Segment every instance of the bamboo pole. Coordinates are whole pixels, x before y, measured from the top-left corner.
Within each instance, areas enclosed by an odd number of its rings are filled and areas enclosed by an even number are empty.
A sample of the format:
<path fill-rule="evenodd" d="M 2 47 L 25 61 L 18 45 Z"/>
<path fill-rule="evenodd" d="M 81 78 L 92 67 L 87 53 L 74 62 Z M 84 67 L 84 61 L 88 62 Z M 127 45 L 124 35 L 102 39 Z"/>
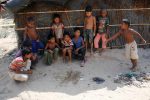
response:
<path fill-rule="evenodd" d="M 40 30 L 44 30 L 48 29 L 48 30 L 52 28 L 53 27 L 39 27 L 35 29 Z M 68 28 L 83 28 L 83 26 L 67 26 L 63 27 L 67 29 Z M 131 26 L 150 26 L 150 24 L 131 24 Z M 117 27 L 121 25 L 119 24 L 113 24 L 115 25 L 110 25 L 110 27 Z M 17 28 L 14 30 L 19 31 L 24 30 L 26 28 Z M 3 26 L 3 25 L 2 24 L 2 26 Z"/>
<path fill-rule="evenodd" d="M 86 10 L 69 10 L 65 11 L 67 10 L 64 10 L 60 11 L 50 11 L 36 12 L 21 12 L 16 14 L 20 15 L 33 14 L 39 14 L 52 13 L 64 13 L 68 12 L 66 13 L 79 12 L 83 12 Z M 143 10 L 150 10 L 150 8 L 133 8 L 131 9 L 107 9 L 107 11 L 130 11 Z M 99 11 L 102 9 L 93 9 L 93 11 Z"/>

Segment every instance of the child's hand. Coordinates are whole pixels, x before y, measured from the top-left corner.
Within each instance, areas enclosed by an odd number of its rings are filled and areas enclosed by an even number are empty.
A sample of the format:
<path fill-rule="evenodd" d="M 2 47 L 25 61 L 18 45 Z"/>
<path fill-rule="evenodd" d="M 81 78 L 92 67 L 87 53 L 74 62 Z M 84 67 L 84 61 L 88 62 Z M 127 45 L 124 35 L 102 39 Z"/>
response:
<path fill-rule="evenodd" d="M 144 40 L 142 40 L 145 45 L 146 41 L 147 40 L 142 39 Z"/>
<path fill-rule="evenodd" d="M 75 50 L 75 53 L 78 54 L 79 48 Z"/>
<path fill-rule="evenodd" d="M 48 52 L 53 53 L 53 51 L 52 50 L 48 50 Z"/>
<path fill-rule="evenodd" d="M 32 74 L 33 73 L 32 70 L 28 70 L 27 73 L 28 74 Z"/>
<path fill-rule="evenodd" d="M 106 40 L 105 43 L 106 45 L 108 42 L 108 40 Z"/>

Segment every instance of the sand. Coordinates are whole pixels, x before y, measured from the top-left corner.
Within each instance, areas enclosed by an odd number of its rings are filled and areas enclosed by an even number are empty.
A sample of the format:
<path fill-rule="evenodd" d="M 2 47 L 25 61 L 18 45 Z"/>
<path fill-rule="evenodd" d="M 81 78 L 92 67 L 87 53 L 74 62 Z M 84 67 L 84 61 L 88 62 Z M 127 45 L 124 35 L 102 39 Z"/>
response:
<path fill-rule="evenodd" d="M 7 73 L 8 71 L 8 67 L 9 63 L 13 58 L 6 54 L 17 47 L 16 37 L 13 35 L 12 37 L 11 35 L 4 39 L 4 38 L 0 39 L 0 48 L 4 50 L 3 54 L 6 55 L 0 59 L 0 100 L 150 100 L 150 82 L 144 82 L 142 87 L 140 88 L 133 85 L 128 85 L 113 83 L 113 79 L 117 74 L 122 73 L 130 72 L 129 68 L 131 65 L 129 61 L 124 56 L 124 49 L 108 49 L 100 56 L 97 54 L 88 57 L 88 61 L 86 62 L 85 67 L 81 68 L 78 61 L 74 61 L 71 65 L 63 63 L 61 56 L 56 63 L 50 66 L 43 65 L 42 59 L 38 64 L 30 77 L 29 81 L 22 83 L 17 83 L 10 78 Z M 144 72 L 142 71 L 149 72 L 150 70 L 150 49 L 139 49 L 139 68 L 140 68 L 139 72 Z M 105 79 L 105 82 L 101 84 L 97 84 L 91 80 L 94 77 L 99 77 Z"/>

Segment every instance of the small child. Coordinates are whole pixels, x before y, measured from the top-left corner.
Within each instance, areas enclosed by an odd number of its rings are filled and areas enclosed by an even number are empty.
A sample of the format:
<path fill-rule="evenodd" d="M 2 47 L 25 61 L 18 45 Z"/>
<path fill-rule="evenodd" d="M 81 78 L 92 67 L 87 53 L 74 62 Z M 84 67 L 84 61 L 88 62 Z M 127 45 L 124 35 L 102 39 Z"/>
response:
<path fill-rule="evenodd" d="M 35 23 L 33 17 L 29 17 L 27 20 L 27 26 L 25 28 L 24 37 L 24 41 L 26 41 L 29 37 L 29 41 L 31 41 L 32 47 L 32 52 L 35 54 L 39 53 L 37 52 L 44 49 L 44 45 L 39 41 L 39 35 L 37 33 Z"/>
<path fill-rule="evenodd" d="M 72 40 L 74 45 L 73 48 L 73 56 L 74 58 L 82 61 L 81 63 L 81 67 L 84 67 L 85 59 L 85 51 L 86 53 L 84 41 L 82 37 L 80 36 L 81 32 L 80 34 L 80 29 L 78 28 L 76 28 L 74 34 L 74 38 Z"/>
<path fill-rule="evenodd" d="M 58 53 L 59 49 L 58 50 L 58 45 L 55 40 L 55 37 L 51 37 L 48 41 L 46 45 L 45 50 L 46 50 L 44 54 L 45 54 L 45 55 L 44 59 L 45 57 L 44 61 L 47 65 L 51 65 L 52 63 L 52 62 L 56 61 L 58 57 Z"/>
<path fill-rule="evenodd" d="M 63 49 L 62 48 L 63 54 L 63 59 L 64 63 L 66 60 L 66 56 L 68 53 L 69 57 L 69 61 L 71 64 L 72 60 L 72 55 L 73 43 L 71 39 L 69 34 L 65 33 L 67 34 L 64 34 L 64 37 L 62 41 Z"/>
<path fill-rule="evenodd" d="M 31 48 L 31 43 L 30 45 L 29 41 L 24 41 L 21 47 L 18 51 L 15 56 L 15 58 L 22 56 L 22 50 L 27 50 L 32 51 Z M 38 62 L 38 57 L 37 56 L 32 54 L 31 59 L 30 57 L 31 63 L 31 69 L 34 69 L 34 67 Z"/>
<path fill-rule="evenodd" d="M 17 81 L 27 81 L 29 76 L 28 75 L 28 74 L 32 74 L 32 70 L 30 69 L 31 65 L 31 60 L 30 59 L 32 55 L 32 53 L 28 50 L 24 49 L 23 51 L 22 49 L 22 56 L 16 58 L 10 63 L 9 70 L 9 76 L 13 79 Z"/>
<path fill-rule="evenodd" d="M 52 30 L 53 34 L 56 38 L 56 42 L 59 44 L 63 37 L 64 27 L 63 22 L 62 24 L 61 18 L 59 14 L 54 14 L 52 26 Z"/>
<path fill-rule="evenodd" d="M 128 20 L 129 19 L 123 19 L 122 22 L 120 31 L 106 41 L 106 43 L 117 38 L 117 37 L 121 35 L 122 36 L 124 37 L 126 43 L 125 48 L 125 53 L 127 58 L 131 60 L 132 64 L 131 70 L 136 71 L 137 67 L 138 54 L 137 45 L 133 36 L 135 35 L 139 37 L 143 42 L 143 43 L 147 43 L 146 42 L 142 36 L 137 32 L 134 30 L 130 28 L 129 29 L 130 23 Z"/>
<path fill-rule="evenodd" d="M 98 52 L 99 46 L 99 42 L 101 38 L 102 40 L 102 49 L 99 51 L 104 51 L 102 50 L 106 49 L 106 41 L 107 39 L 106 38 L 108 33 L 109 19 L 107 16 L 107 10 L 106 9 L 102 9 L 100 12 L 100 16 L 97 18 L 98 32 L 94 40 L 94 45 Z"/>
<path fill-rule="evenodd" d="M 85 16 L 84 27 L 84 39 L 86 46 L 86 51 L 87 53 L 88 43 L 90 43 L 91 51 L 91 55 L 93 52 L 93 39 L 95 35 L 96 29 L 96 19 L 92 14 L 92 7 L 91 6 L 87 6 L 85 10 L 85 14 L 86 18 Z"/>

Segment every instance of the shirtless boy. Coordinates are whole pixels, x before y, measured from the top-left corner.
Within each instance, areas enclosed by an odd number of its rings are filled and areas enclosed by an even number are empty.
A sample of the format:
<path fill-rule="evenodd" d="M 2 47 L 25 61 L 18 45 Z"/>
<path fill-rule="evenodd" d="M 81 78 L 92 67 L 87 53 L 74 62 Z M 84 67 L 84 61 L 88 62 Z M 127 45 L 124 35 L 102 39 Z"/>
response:
<path fill-rule="evenodd" d="M 88 43 L 90 43 L 91 51 L 92 54 L 93 52 L 93 39 L 95 35 L 96 29 L 96 19 L 92 14 L 92 7 L 91 6 L 87 6 L 85 10 L 85 14 L 86 18 L 85 16 L 84 27 L 84 39 L 86 46 L 86 51 L 87 53 Z"/>
<path fill-rule="evenodd" d="M 26 25 L 24 35 L 25 39 L 23 40 L 27 40 L 28 37 L 30 42 L 31 40 L 32 46 L 32 51 L 34 54 L 38 53 L 38 50 L 44 49 L 44 45 L 39 41 L 39 37 L 36 31 L 36 28 L 35 23 L 33 17 L 29 17 L 27 20 L 27 27 Z"/>
<path fill-rule="evenodd" d="M 136 71 L 137 67 L 138 54 L 137 45 L 133 36 L 135 35 L 139 37 L 143 42 L 143 43 L 147 43 L 146 42 L 142 36 L 137 32 L 134 30 L 130 28 L 129 29 L 130 23 L 128 20 L 129 19 L 123 19 L 122 22 L 120 31 L 106 41 L 108 42 L 115 39 L 119 36 L 122 35 L 125 40 L 126 43 L 125 48 L 125 53 L 127 58 L 131 60 L 132 66 L 130 69 L 133 71 Z"/>

